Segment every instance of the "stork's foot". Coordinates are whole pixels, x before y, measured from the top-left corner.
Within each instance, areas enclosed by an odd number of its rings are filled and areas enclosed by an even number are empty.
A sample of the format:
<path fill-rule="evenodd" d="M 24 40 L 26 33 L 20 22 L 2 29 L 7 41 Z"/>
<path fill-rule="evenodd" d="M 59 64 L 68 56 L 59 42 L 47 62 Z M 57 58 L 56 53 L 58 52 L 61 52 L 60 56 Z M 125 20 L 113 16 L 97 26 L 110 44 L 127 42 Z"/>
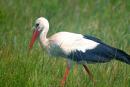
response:
<path fill-rule="evenodd" d="M 64 87 L 65 83 L 65 81 L 63 80 L 61 80 L 61 87 Z"/>
<path fill-rule="evenodd" d="M 93 81 L 94 87 L 96 85 L 96 81 L 94 79 L 92 74 L 86 65 L 83 64 L 83 66 L 89 76 L 89 78 Z"/>

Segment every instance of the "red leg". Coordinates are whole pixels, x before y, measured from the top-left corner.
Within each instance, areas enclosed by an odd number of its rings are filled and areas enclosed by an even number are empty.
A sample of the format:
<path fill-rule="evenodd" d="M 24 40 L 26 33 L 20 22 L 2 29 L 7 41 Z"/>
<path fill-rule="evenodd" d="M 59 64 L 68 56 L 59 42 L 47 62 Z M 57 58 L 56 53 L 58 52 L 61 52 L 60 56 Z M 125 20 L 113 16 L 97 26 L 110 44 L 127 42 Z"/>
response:
<path fill-rule="evenodd" d="M 83 66 L 88 74 L 90 79 L 93 81 L 93 82 L 95 86 L 95 81 L 92 74 L 86 65 L 83 64 Z"/>
<path fill-rule="evenodd" d="M 63 87 L 65 83 L 65 82 L 70 70 L 70 67 L 67 66 L 66 70 L 64 74 L 64 76 L 61 82 L 61 86 Z"/>

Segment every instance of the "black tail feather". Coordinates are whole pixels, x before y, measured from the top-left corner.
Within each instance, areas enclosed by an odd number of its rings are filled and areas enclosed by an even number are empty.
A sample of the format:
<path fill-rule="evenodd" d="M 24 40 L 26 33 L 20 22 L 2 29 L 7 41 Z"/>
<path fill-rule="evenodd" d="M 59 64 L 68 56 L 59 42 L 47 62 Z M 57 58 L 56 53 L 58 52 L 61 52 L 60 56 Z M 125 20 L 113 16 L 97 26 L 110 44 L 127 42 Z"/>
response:
<path fill-rule="evenodd" d="M 130 55 L 129 55 L 123 51 L 119 49 L 116 49 L 115 57 L 116 59 L 126 63 L 129 64 L 130 64 Z"/>

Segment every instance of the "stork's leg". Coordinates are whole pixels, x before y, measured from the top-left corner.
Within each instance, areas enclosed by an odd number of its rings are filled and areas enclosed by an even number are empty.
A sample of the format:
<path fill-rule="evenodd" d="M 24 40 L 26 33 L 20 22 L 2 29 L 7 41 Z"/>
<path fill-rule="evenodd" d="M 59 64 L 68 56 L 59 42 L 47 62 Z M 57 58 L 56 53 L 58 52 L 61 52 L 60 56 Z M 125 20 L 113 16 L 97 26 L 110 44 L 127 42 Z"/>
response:
<path fill-rule="evenodd" d="M 76 75 L 77 74 L 78 64 L 76 64 L 74 68 L 74 75 Z"/>
<path fill-rule="evenodd" d="M 64 75 L 64 76 L 61 82 L 61 86 L 63 87 L 67 78 L 67 77 L 69 73 L 70 69 L 71 68 L 67 67 L 65 72 Z"/>
<path fill-rule="evenodd" d="M 62 80 L 61 81 L 61 86 L 63 87 L 67 78 L 68 75 L 71 67 L 71 61 L 68 60 L 67 62 L 67 66 Z"/>
<path fill-rule="evenodd" d="M 39 46 L 42 48 L 43 47 L 41 43 L 39 41 Z"/>
<path fill-rule="evenodd" d="M 95 86 L 95 81 L 92 74 L 86 65 L 83 64 L 83 66 L 88 74 L 90 79 L 93 81 L 93 82 Z"/>

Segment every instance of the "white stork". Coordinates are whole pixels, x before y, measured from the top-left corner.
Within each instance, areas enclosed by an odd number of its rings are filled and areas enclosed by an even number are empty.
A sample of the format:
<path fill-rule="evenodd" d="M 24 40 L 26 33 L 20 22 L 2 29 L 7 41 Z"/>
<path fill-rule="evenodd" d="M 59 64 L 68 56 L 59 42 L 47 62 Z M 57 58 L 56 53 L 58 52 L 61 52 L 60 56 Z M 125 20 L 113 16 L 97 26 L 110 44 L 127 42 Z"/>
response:
<path fill-rule="evenodd" d="M 49 24 L 48 20 L 43 17 L 41 17 L 37 19 L 35 23 L 35 27 L 32 38 L 29 45 L 29 49 L 31 49 L 32 48 L 35 41 L 38 36 L 40 39 L 40 43 L 47 49 L 48 53 L 54 56 L 59 56 L 67 59 L 68 61 L 66 70 L 63 78 L 61 82 L 61 84 L 63 87 L 65 82 L 71 67 L 71 61 L 69 60 L 72 60 L 78 63 L 78 64 L 82 64 L 89 76 L 91 80 L 95 83 L 95 82 L 91 73 L 88 68 L 85 64 L 85 62 L 90 63 L 101 63 L 108 62 L 113 59 L 119 60 L 128 64 L 130 64 L 130 55 L 127 54 L 123 51 L 119 49 L 115 48 L 112 47 L 106 44 L 99 39 L 95 38 L 95 37 L 79 34 L 67 32 L 60 32 L 53 35 L 49 38 L 46 37 L 49 29 Z"/>

